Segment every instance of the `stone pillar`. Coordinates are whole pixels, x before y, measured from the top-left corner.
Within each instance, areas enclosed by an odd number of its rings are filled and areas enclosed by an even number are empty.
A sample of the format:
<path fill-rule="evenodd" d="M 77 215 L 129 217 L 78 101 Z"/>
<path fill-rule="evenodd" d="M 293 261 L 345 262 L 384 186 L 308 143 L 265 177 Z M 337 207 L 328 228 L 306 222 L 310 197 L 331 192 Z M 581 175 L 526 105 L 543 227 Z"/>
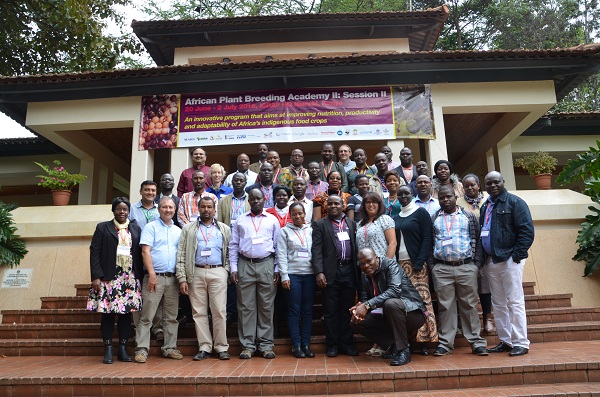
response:
<path fill-rule="evenodd" d="M 177 187 L 178 182 L 182 171 L 192 166 L 191 157 L 189 151 L 190 148 L 178 148 L 176 149 L 171 149 L 170 156 L 170 172 L 173 176 L 175 184 L 174 188 L 174 192 L 176 193 Z M 210 160 L 207 159 L 207 163 L 210 164 Z M 207 152 L 207 155 L 210 156 L 210 153 Z"/>
<path fill-rule="evenodd" d="M 432 140 L 428 140 L 426 144 L 426 150 L 427 158 L 426 160 L 429 166 L 429 170 L 433 173 L 433 167 L 436 162 L 440 160 L 448 160 L 447 145 L 443 117 L 443 111 L 441 107 L 433 106 L 433 117 L 435 133 L 436 138 Z"/>
<path fill-rule="evenodd" d="M 495 159 L 493 151 L 493 149 L 491 149 L 486 152 L 487 170 L 488 173 L 492 171 L 495 171 L 496 167 L 495 166 Z"/>
<path fill-rule="evenodd" d="M 92 158 L 88 157 L 88 158 L 81 159 L 80 166 L 80 173 L 86 175 L 87 177 L 85 181 L 79 185 L 78 202 L 79 205 L 88 205 L 97 204 L 99 176 L 99 168 L 97 162 Z"/>
<path fill-rule="evenodd" d="M 516 184 L 512 154 L 511 143 L 500 143 L 497 145 L 498 153 L 499 167 L 505 181 L 505 187 L 509 190 L 516 190 Z"/>
<path fill-rule="evenodd" d="M 140 127 L 140 121 L 138 117 L 137 119 L 134 119 L 132 142 L 132 152 L 131 169 L 129 181 L 129 198 L 131 203 L 137 202 L 141 199 L 141 195 L 139 193 L 139 187 L 144 180 L 153 180 L 154 162 L 154 150 L 138 150 L 139 136 L 138 132 Z"/>

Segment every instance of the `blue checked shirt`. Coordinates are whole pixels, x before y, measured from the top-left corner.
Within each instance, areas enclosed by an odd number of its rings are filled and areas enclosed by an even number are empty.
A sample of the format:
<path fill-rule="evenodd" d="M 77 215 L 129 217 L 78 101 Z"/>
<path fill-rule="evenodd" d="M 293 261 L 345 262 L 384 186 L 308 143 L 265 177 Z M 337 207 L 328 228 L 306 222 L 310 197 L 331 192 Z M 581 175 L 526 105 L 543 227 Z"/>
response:
<path fill-rule="evenodd" d="M 445 214 L 442 210 L 434 222 L 434 257 L 446 261 L 458 261 L 472 257 L 471 236 L 470 231 L 469 220 L 461 208 L 457 208 L 457 212 L 450 214 Z M 451 244 L 444 245 L 444 241 L 449 241 L 451 238 Z"/>

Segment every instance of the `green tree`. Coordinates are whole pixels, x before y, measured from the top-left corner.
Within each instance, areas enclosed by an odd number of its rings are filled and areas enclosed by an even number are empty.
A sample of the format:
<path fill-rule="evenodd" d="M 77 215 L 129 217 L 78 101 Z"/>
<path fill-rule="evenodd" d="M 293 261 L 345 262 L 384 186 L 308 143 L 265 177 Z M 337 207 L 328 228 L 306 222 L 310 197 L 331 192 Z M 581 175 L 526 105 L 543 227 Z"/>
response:
<path fill-rule="evenodd" d="M 3 16 L 3 21 L 0 25 L 0 52 L 3 60 L 0 64 L 0 75 L 15 75 L 70 72 L 110 69 L 118 64 L 121 56 L 130 52 L 137 53 L 141 51 L 141 46 L 133 36 L 124 34 L 116 36 L 106 33 L 109 23 L 123 28 L 124 16 L 115 10 L 115 6 L 129 6 L 132 0 L 5 0 L 0 3 L 0 12 Z"/>
<path fill-rule="evenodd" d="M 164 2 L 159 0 L 149 0 L 139 7 L 152 20 L 193 19 L 203 19 L 242 16 L 272 15 L 289 14 L 299 14 L 313 12 L 314 2 L 305 2 L 301 0 L 172 0 L 169 4 L 169 8 L 164 8 Z"/>
<path fill-rule="evenodd" d="M 28 252 L 24 241 L 15 234 L 16 230 L 12 216 L 11 211 L 15 209 L 17 206 L 13 204 L 6 204 L 0 201 L 0 266 L 6 266 L 12 268 L 20 264 L 20 262 Z"/>
<path fill-rule="evenodd" d="M 585 184 L 584 194 L 589 195 L 596 206 L 590 206 L 589 209 L 592 213 L 586 216 L 586 220 L 582 224 L 582 228 L 579 232 L 576 241 L 579 245 L 578 251 L 572 259 L 585 262 L 584 276 L 588 276 L 597 271 L 600 266 L 600 139 L 597 143 L 598 148 L 590 147 L 590 151 L 577 155 L 575 159 L 569 160 L 560 174 L 557 179 L 557 183 L 564 184 L 574 182 L 578 180 L 583 180 Z"/>

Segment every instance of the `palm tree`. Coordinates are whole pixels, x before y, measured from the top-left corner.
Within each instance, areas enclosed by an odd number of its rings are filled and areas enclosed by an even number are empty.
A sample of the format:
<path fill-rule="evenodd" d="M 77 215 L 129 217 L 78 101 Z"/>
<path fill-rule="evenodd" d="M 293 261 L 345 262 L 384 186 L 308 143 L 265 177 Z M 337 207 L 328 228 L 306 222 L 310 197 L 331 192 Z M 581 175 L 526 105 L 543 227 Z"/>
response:
<path fill-rule="evenodd" d="M 21 239 L 15 233 L 17 229 L 14 225 L 14 220 L 13 222 L 11 211 L 18 207 L 14 204 L 6 204 L 0 201 L 0 266 L 7 266 L 11 268 L 20 264 L 20 262 L 28 252 L 25 241 Z"/>

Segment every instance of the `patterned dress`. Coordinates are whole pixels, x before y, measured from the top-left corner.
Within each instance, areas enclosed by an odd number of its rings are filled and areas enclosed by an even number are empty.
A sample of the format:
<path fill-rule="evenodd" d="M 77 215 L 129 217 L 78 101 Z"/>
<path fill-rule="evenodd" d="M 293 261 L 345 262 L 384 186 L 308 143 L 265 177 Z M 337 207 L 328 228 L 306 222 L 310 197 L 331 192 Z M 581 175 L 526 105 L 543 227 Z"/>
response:
<path fill-rule="evenodd" d="M 117 254 L 116 272 L 116 276 L 113 280 L 105 281 L 101 281 L 100 291 L 96 291 L 91 287 L 87 303 L 87 310 L 103 313 L 125 314 L 136 311 L 140 311 L 142 306 L 140 281 L 135 278 L 133 269 L 131 256 Z M 119 246 L 124 247 L 128 247 L 130 253 L 132 243 L 131 234 L 127 231 L 125 240 L 119 239 Z"/>
<path fill-rule="evenodd" d="M 385 235 L 385 230 L 394 229 L 395 224 L 391 217 L 386 215 L 382 215 L 373 222 L 370 222 L 363 226 L 358 227 L 356 237 L 356 241 L 358 250 L 369 247 L 373 249 L 377 257 L 386 257 L 388 245 Z"/>
<path fill-rule="evenodd" d="M 427 263 L 424 263 L 421 270 L 415 270 L 410 259 L 400 259 L 399 264 L 415 287 L 426 306 L 427 312 L 426 323 L 418 330 L 415 342 L 438 342 L 438 334 L 436 321 L 432 303 L 432 299 L 429 287 L 429 272 Z M 420 209 L 405 217 L 399 216 L 394 218 L 397 222 L 396 227 L 399 227 L 401 234 L 404 228 L 414 228 L 419 226 L 415 219 L 418 215 Z M 421 234 L 424 232 L 421 230 Z"/>

